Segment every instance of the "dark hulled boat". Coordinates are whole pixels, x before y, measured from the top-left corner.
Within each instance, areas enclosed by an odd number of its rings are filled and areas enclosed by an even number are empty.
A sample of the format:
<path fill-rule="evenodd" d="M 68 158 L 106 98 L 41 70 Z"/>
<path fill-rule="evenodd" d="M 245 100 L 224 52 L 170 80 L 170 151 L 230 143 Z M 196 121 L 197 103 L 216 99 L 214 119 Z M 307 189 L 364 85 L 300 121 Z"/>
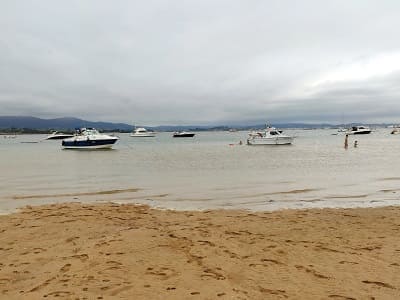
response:
<path fill-rule="evenodd" d="M 185 137 L 194 137 L 195 133 L 191 132 L 179 131 L 181 132 L 174 132 L 173 136 L 174 138 Z"/>
<path fill-rule="evenodd" d="M 96 129 L 92 128 L 84 128 L 80 130 L 79 134 L 71 138 L 64 139 L 62 142 L 62 147 L 65 149 L 105 149 L 110 148 L 117 142 L 119 138 L 117 137 L 99 133 Z"/>

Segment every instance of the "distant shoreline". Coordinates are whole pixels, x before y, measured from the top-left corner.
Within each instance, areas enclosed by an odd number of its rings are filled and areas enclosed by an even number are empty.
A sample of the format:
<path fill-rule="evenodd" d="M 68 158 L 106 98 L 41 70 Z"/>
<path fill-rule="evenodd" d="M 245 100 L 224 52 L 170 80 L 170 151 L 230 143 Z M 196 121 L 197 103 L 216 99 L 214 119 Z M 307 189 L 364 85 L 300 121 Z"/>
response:
<path fill-rule="evenodd" d="M 207 125 L 192 124 L 186 125 L 178 125 L 179 121 L 174 125 L 156 125 L 150 126 L 143 124 L 139 124 L 133 120 L 134 124 L 117 123 L 98 121 L 92 121 L 71 117 L 66 117 L 50 119 L 45 119 L 29 116 L 0 116 L 0 132 L 10 133 L 24 131 L 27 133 L 47 133 L 52 130 L 68 131 L 72 131 L 76 128 L 85 127 L 93 127 L 99 130 L 119 132 L 131 132 L 135 127 L 144 127 L 150 130 L 161 132 L 169 132 L 186 130 L 193 131 L 226 131 L 230 129 L 243 130 L 248 130 L 265 128 L 267 122 L 271 126 L 283 129 L 320 129 L 329 128 L 333 129 L 343 127 L 349 127 L 359 125 L 367 125 L 371 127 L 385 127 L 398 123 L 381 123 L 359 122 L 355 120 L 349 123 L 333 123 L 317 122 L 313 123 L 307 122 L 276 122 L 269 120 L 259 120 L 244 122 L 237 121 L 233 122 L 226 121 L 224 124 L 211 122 Z"/>

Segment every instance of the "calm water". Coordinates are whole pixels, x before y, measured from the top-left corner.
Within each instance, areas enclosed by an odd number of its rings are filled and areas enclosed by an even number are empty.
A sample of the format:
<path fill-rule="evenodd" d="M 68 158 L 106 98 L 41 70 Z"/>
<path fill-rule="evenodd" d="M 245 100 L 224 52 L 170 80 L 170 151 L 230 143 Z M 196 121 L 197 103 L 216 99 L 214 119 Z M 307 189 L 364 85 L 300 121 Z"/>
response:
<path fill-rule="evenodd" d="M 109 201 L 143 203 L 158 207 L 177 209 L 240 208 L 256 210 L 270 210 L 284 208 L 340 207 L 400 205 L 400 135 L 390 135 L 390 129 L 379 129 L 370 135 L 362 136 L 350 136 L 348 150 L 343 149 L 344 135 L 332 135 L 336 130 L 289 130 L 285 133 L 297 136 L 292 146 L 238 146 L 239 139 L 245 141 L 248 132 L 199 132 L 194 138 L 182 139 L 173 139 L 170 133 L 159 133 L 156 138 L 133 138 L 126 134 L 120 134 L 120 140 L 112 151 L 84 151 L 62 150 L 59 141 L 41 141 L 45 136 L 35 135 L 19 136 L 15 139 L 0 138 L 0 214 L 28 204 L 33 205 L 66 201 Z M 358 140 L 358 148 L 352 148 L 354 140 Z"/>

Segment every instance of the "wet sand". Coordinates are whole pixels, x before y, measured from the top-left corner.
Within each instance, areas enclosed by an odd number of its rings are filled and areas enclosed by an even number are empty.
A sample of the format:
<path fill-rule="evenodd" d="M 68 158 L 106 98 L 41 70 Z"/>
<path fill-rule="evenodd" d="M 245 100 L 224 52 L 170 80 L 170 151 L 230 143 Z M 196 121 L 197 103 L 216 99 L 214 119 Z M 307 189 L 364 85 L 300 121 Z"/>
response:
<path fill-rule="evenodd" d="M 349 209 L 293 210 L 253 213 L 242 211 L 221 210 L 200 212 L 182 212 L 152 209 L 144 206 L 108 204 L 90 205 L 71 203 L 27 208 L 18 213 L 0 217 L 0 299 L 230 299 L 400 299 L 400 207 Z"/>

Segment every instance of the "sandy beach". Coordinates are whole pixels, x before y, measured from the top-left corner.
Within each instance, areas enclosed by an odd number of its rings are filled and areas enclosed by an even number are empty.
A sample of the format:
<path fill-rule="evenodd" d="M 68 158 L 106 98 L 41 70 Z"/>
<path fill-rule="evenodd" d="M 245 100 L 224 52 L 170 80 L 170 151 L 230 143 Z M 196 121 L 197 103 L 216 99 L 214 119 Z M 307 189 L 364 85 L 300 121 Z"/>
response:
<path fill-rule="evenodd" d="M 258 212 L 221 210 L 197 212 L 183 212 L 151 209 L 145 206 L 108 204 L 88 205 L 71 203 L 36 207 L 28 207 L 17 213 L 0 217 L 0 299 L 250 299 L 396 299 L 400 297 L 400 207 L 351 209 L 289 210 L 273 212 Z"/>

